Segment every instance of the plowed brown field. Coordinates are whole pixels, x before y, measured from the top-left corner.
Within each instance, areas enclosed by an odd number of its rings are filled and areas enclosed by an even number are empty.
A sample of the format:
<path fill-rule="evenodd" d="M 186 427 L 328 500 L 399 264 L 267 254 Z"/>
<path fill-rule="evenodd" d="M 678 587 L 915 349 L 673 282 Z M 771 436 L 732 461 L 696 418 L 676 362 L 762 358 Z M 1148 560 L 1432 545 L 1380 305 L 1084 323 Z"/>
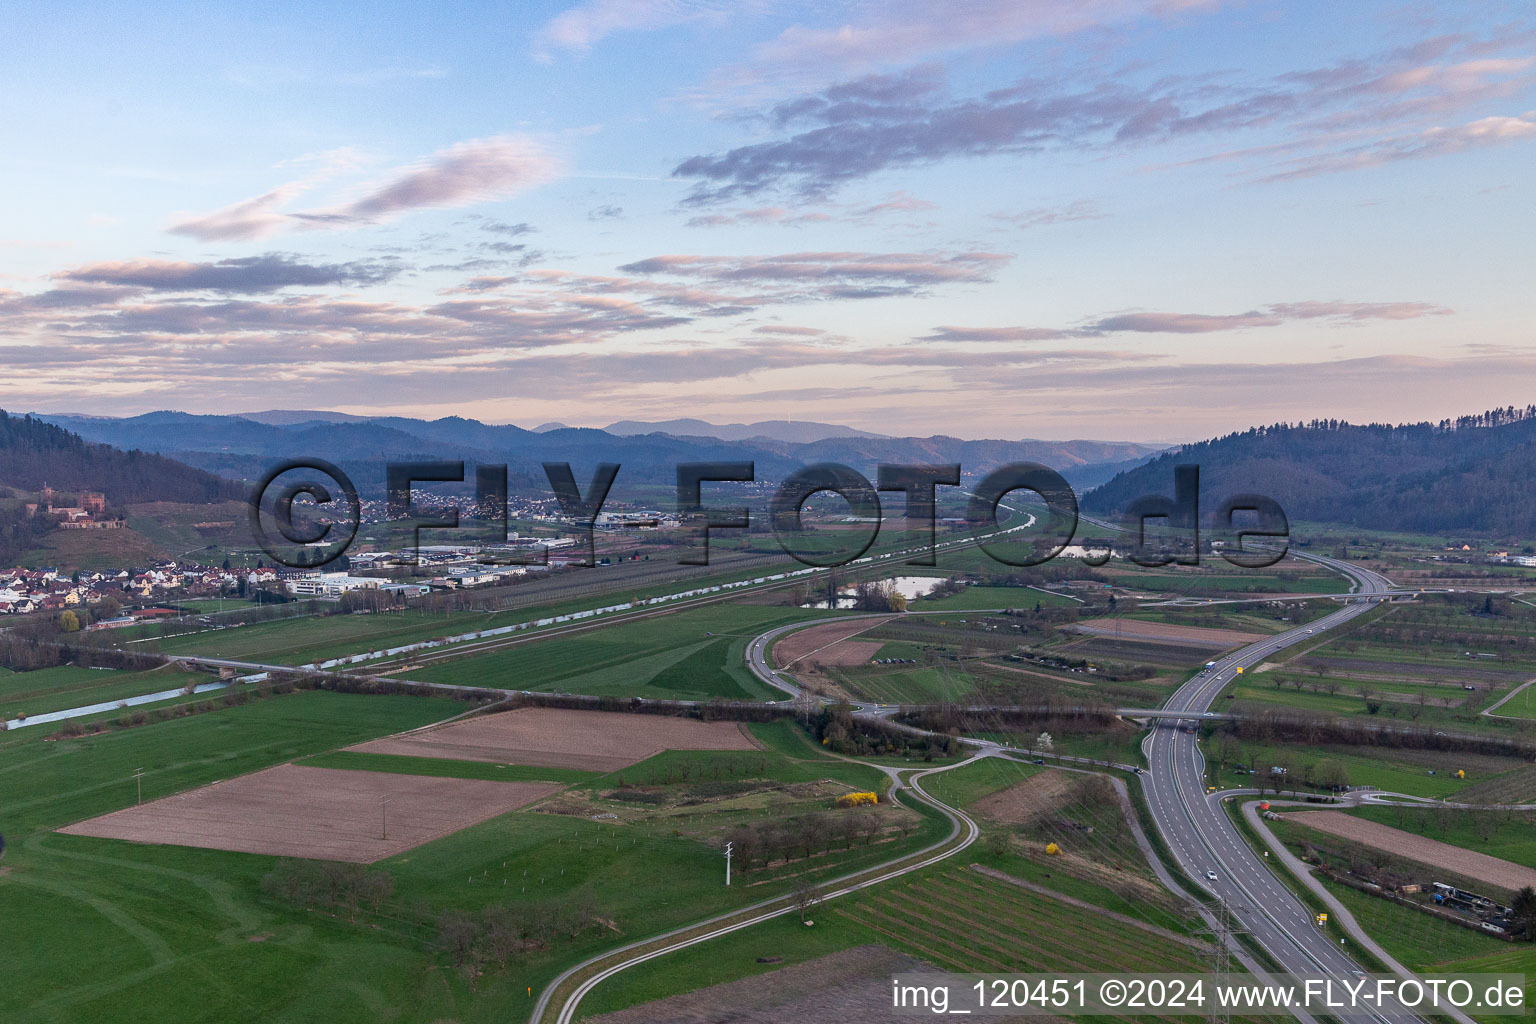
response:
<path fill-rule="evenodd" d="M 1515 891 L 1525 886 L 1536 886 L 1536 870 L 1471 850 L 1437 841 L 1389 826 L 1336 811 L 1311 811 L 1284 814 L 1284 819 L 1424 864 L 1438 867 Z"/>
<path fill-rule="evenodd" d="M 364 743 L 347 749 L 365 752 L 604 771 L 615 771 L 666 750 L 744 750 L 757 748 L 742 726 L 732 722 L 710 722 L 654 715 L 548 708 L 527 708 L 483 716 Z"/>
<path fill-rule="evenodd" d="M 368 864 L 523 806 L 562 788 L 553 783 L 484 781 L 395 774 L 362 770 L 338 770 L 287 764 L 121 810 L 63 828 L 59 832 L 154 844 L 164 844 Z"/>

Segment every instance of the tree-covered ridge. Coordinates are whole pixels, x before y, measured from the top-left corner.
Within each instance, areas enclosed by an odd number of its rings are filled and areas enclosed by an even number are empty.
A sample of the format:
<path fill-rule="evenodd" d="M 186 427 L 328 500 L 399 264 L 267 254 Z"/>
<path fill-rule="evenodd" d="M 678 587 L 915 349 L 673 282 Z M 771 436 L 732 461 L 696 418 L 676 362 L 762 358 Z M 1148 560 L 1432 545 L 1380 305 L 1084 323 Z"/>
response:
<path fill-rule="evenodd" d="M 1104 514 L 1118 511 L 1143 494 L 1172 494 L 1174 465 L 1193 464 L 1201 468 L 1202 512 L 1208 514 L 1228 495 L 1257 492 L 1276 499 L 1291 518 L 1338 522 L 1376 528 L 1426 532 L 1473 531 L 1496 535 L 1530 535 L 1536 528 L 1536 406 L 1509 407 L 1437 422 L 1359 425 L 1337 420 L 1272 424 L 1185 446 L 1118 476 L 1083 498 L 1086 512 Z"/>
<path fill-rule="evenodd" d="M 242 492 L 238 485 L 162 456 L 136 451 L 121 451 L 108 445 L 87 442 L 78 435 L 30 416 L 14 417 L 0 409 L 0 484 L 31 492 L 39 491 L 45 483 L 62 492 L 95 491 L 104 493 L 115 506 L 150 501 L 209 503 L 239 497 Z"/>

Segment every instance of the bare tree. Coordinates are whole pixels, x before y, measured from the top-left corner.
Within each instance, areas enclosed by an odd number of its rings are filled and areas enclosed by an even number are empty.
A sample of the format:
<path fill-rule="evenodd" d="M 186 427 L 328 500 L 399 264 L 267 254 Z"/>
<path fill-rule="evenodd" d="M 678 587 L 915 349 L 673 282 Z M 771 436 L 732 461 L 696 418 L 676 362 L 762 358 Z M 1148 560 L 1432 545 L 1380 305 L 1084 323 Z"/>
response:
<path fill-rule="evenodd" d="M 821 894 L 818 886 L 812 881 L 804 879 L 796 883 L 791 895 L 793 905 L 798 912 L 802 925 L 807 923 L 806 916 L 811 909 L 820 902 Z"/>
<path fill-rule="evenodd" d="M 437 920 L 438 946 L 450 955 L 453 959 L 455 966 L 463 965 L 469 956 L 476 939 L 478 930 L 472 916 L 461 910 L 447 910 L 439 914 Z"/>
<path fill-rule="evenodd" d="M 368 905 L 371 910 L 377 913 L 384 902 L 393 894 L 395 886 L 395 877 L 387 872 L 367 872 L 358 882 L 358 889 L 361 900 Z"/>

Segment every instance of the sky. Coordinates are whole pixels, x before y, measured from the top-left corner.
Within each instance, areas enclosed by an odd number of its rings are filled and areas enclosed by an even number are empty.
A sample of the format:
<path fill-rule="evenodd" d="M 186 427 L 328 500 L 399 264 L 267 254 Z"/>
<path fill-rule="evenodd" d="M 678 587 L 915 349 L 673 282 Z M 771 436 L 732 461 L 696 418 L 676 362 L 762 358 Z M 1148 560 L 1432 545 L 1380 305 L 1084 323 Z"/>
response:
<path fill-rule="evenodd" d="M 822 420 L 894 435 L 1176 441 L 1294 420 L 1419 421 L 1532 401 L 1536 347 L 1529 310 L 1536 217 L 1536 15 L 1528 0 L 1452 2 L 1265 0 L 822 0 L 588 0 L 578 3 L 340 5 L 302 4 L 9 5 L 0 17 L 0 359 L 0 408 L 123 416 L 163 409 L 210 413 L 290 409 L 599 426 L 619 419 Z"/>

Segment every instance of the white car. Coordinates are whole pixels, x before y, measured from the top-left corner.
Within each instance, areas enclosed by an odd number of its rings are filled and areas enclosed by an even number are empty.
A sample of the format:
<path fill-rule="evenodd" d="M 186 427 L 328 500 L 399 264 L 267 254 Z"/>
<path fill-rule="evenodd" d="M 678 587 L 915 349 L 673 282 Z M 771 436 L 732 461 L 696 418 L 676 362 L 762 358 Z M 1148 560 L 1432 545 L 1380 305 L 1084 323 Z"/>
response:
<path fill-rule="evenodd" d="M 1212 870 L 1206 870 L 1206 878 L 1211 881 L 1217 881 L 1217 874 Z"/>

